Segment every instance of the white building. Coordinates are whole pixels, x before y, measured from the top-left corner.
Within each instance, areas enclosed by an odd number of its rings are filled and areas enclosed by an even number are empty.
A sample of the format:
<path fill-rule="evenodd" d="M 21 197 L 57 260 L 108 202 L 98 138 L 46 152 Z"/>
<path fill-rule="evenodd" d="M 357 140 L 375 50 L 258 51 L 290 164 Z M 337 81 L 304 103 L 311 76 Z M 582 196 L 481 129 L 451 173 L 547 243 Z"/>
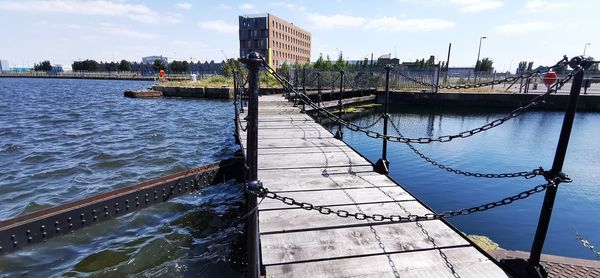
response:
<path fill-rule="evenodd" d="M 161 60 L 164 64 L 168 64 L 168 59 L 169 58 L 161 56 L 153 56 L 143 57 L 142 59 L 142 63 L 146 64 L 150 64 L 154 63 L 155 60 Z"/>
<path fill-rule="evenodd" d="M 3 71 L 8 71 L 9 69 L 9 64 L 7 60 L 0 59 L 0 72 Z"/>

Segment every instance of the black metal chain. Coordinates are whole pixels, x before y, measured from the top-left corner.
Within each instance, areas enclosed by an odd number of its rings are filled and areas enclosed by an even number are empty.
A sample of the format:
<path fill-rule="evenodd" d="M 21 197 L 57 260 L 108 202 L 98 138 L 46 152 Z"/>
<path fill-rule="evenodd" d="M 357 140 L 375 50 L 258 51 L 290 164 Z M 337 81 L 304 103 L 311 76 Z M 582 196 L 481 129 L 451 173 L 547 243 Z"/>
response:
<path fill-rule="evenodd" d="M 429 213 L 422 215 L 418 215 L 410 214 L 406 216 L 397 215 L 367 214 L 360 212 L 353 213 L 343 209 L 337 209 L 327 206 L 322 206 L 316 205 L 306 202 L 297 201 L 291 197 L 283 196 L 271 191 L 260 184 L 257 190 L 252 190 L 247 187 L 245 191 L 260 198 L 266 198 L 280 201 L 285 204 L 291 206 L 295 206 L 307 210 L 315 210 L 322 214 L 327 215 L 333 214 L 339 217 L 344 218 L 352 217 L 358 220 L 372 220 L 378 222 L 386 220 L 399 223 L 410 222 L 415 222 L 427 220 L 444 219 L 472 214 L 472 213 L 486 211 L 498 207 L 508 205 L 516 201 L 525 199 L 537 193 L 544 191 L 547 187 L 556 186 L 555 182 L 560 178 L 556 178 L 544 184 L 538 185 L 533 188 L 505 198 L 498 201 L 488 203 L 478 206 L 456 210 L 445 211 L 441 213 Z"/>
<path fill-rule="evenodd" d="M 283 86 L 301 98 L 308 105 L 315 109 L 319 113 L 353 131 L 362 132 L 369 137 L 377 139 L 381 138 L 385 138 L 389 141 L 393 142 L 408 143 L 416 143 L 420 144 L 436 142 L 448 142 L 458 138 L 466 138 L 498 126 L 509 120 L 519 116 L 531 107 L 535 106 L 544 101 L 546 96 L 558 90 L 571 79 L 578 70 L 574 70 L 565 78 L 551 86 L 548 91 L 531 99 L 529 103 L 523 106 L 516 108 L 507 115 L 503 117 L 490 122 L 482 126 L 453 135 L 445 135 L 433 138 L 431 137 L 409 138 L 410 137 L 383 135 L 382 133 L 364 129 L 357 125 L 346 121 L 340 117 L 320 107 L 316 104 L 307 96 L 294 90 L 290 83 L 281 77 L 264 61 L 265 68 L 273 73 L 273 75 Z M 556 64 L 560 64 L 565 58 Z"/>
<path fill-rule="evenodd" d="M 423 86 L 432 87 L 440 89 L 467 89 L 484 87 L 517 81 L 517 80 L 529 78 L 533 76 L 568 64 L 569 60 L 565 55 L 563 58 L 554 65 L 549 67 L 541 67 L 536 70 L 525 71 L 518 76 L 511 77 L 507 77 L 503 79 L 493 80 L 491 81 L 473 84 L 457 85 L 439 85 L 432 84 L 415 79 L 405 74 L 400 71 L 396 71 L 397 74 L 407 79 L 412 82 Z"/>
<path fill-rule="evenodd" d="M 410 143 L 405 143 L 412 151 L 424 160 L 433 165 L 443 170 L 460 175 L 473 177 L 488 178 L 510 178 L 523 177 L 527 179 L 533 178 L 539 175 L 543 175 L 544 171 L 542 167 L 540 167 L 531 171 L 525 171 L 510 173 L 480 173 L 465 171 L 453 168 L 440 163 L 428 157 L 417 149 Z M 399 136 L 403 136 L 400 130 L 393 120 L 389 121 L 396 132 Z"/>
<path fill-rule="evenodd" d="M 381 122 L 381 120 L 385 117 L 382 115 L 379 117 L 378 117 L 375 121 L 368 125 L 364 126 L 360 126 L 362 130 L 363 129 L 368 129 L 374 126 L 380 122 Z"/>

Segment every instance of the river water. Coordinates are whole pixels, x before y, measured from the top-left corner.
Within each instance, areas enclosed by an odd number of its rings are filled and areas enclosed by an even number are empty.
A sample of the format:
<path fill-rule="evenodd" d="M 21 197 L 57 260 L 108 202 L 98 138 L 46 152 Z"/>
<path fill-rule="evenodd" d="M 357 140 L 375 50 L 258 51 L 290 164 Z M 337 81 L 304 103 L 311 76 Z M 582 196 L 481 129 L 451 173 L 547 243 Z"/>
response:
<path fill-rule="evenodd" d="M 0 79 L 0 219 L 4 220 L 28 212 L 144 181 L 233 156 L 236 147 L 233 137 L 232 102 L 216 100 L 155 99 L 146 100 L 123 98 L 124 90 L 147 88 L 151 83 L 147 82 L 45 79 Z M 239 185 L 228 183 L 121 217 L 0 257 L 0 276 L 43 276 L 62 275 L 71 276 L 116 277 L 132 274 L 144 276 L 207 276 L 236 277 L 241 275 L 227 261 L 234 260 L 243 227 L 235 221 L 244 202 Z"/>
<path fill-rule="evenodd" d="M 418 150 L 438 162 L 457 169 L 483 173 L 502 173 L 528 171 L 541 167 L 547 170 L 551 167 L 563 119 L 564 112 L 532 111 L 491 130 L 463 139 L 456 139 L 447 143 L 413 144 Z M 577 113 L 563 171 L 573 179 L 572 183 L 560 185 L 545 246 L 544 253 L 590 259 L 599 259 L 594 253 L 584 247 L 577 239 L 577 233 L 596 245 L 600 243 L 600 147 L 600 113 Z M 491 179 L 460 176 L 435 167 L 423 160 L 402 143 L 388 143 L 388 157 L 391 177 L 437 212 L 472 207 L 500 200 L 545 183 L 541 176 L 531 179 L 518 178 L 500 179 Z M 453 218 L 449 221 L 465 234 L 486 235 L 505 249 L 529 251 L 534 237 L 544 192 L 509 205 L 470 215 Z M 391 110 L 391 118 L 405 136 L 422 137 L 448 135 L 475 128 L 507 114 L 511 110 L 475 109 L 437 109 L 396 105 Z M 381 156 L 381 140 L 371 139 L 364 134 L 345 129 L 344 140 L 374 164 Z M 383 110 L 379 107 L 361 115 L 351 117 L 359 126 L 366 126 L 378 119 Z M 383 121 L 370 129 L 382 132 Z M 332 133 L 337 130 L 336 125 L 326 124 Z M 396 135 L 395 131 L 390 127 L 390 134 Z"/>
<path fill-rule="evenodd" d="M 0 219 L 4 220 L 28 212 L 144 181 L 232 156 L 237 147 L 233 141 L 232 102 L 215 100 L 157 99 L 129 99 L 122 96 L 123 90 L 147 88 L 150 82 L 41 79 L 0 79 Z M 227 183 L 142 210 L 0 257 L 0 277 L 25 276 L 73 276 L 118 277 L 132 274 L 136 276 L 172 276 L 240 277 L 239 268 L 230 261 L 239 261 L 243 227 L 236 219 L 243 213 L 243 195 L 239 184 Z M 451 142 L 415 146 L 430 157 L 457 168 L 483 172 L 508 172 L 550 167 L 563 116 L 562 112 L 530 112 L 499 127 L 466 139 L 458 139 Z M 576 240 L 575 230 L 593 243 L 600 244 L 599 172 L 600 152 L 598 144 L 600 113 L 578 113 L 564 171 L 575 181 L 560 187 L 545 252 L 559 255 L 593 259 L 594 255 Z M 402 144 L 390 143 L 388 157 L 391 162 L 391 177 L 437 211 L 467 207 L 498 200 L 545 182 L 542 178 L 490 180 L 457 176 L 428 165 Z M 543 193 L 507 206 L 450 220 L 464 233 L 488 236 L 506 249 L 529 250 L 539 214 Z M 481 125 L 503 114 L 507 111 L 473 110 L 437 110 L 397 106 L 391 115 L 407 136 L 434 136 L 454 133 Z M 380 157 L 381 142 L 346 129 L 344 140 L 373 162 Z M 381 111 L 374 109 L 352 119 L 362 125 L 370 124 Z M 381 131 L 381 123 L 372 128 Z"/>

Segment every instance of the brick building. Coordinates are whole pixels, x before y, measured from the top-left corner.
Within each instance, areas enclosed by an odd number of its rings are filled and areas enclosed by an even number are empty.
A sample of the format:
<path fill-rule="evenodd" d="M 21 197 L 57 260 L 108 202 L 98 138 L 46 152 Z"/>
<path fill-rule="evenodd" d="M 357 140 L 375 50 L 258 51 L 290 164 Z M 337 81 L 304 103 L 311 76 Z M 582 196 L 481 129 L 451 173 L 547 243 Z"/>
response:
<path fill-rule="evenodd" d="M 311 54 L 311 34 L 308 32 L 282 19 L 271 14 L 259 15 L 239 16 L 240 57 L 244 57 L 249 53 L 255 51 L 259 53 L 267 59 L 269 64 L 274 67 L 279 67 L 285 62 L 291 64 L 295 63 L 302 64 L 309 63 Z"/>

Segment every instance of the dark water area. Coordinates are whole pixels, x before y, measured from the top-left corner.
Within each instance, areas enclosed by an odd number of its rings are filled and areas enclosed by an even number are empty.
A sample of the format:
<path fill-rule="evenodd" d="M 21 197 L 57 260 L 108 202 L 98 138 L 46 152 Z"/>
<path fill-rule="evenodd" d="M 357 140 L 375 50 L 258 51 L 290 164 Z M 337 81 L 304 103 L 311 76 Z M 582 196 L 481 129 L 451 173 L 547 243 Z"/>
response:
<path fill-rule="evenodd" d="M 123 98 L 123 91 L 149 87 L 151 82 L 127 81 L 41 79 L 0 79 L 0 219 L 4 220 L 29 212 L 159 177 L 175 172 L 231 157 L 237 148 L 233 139 L 232 102 L 217 100 L 151 99 L 146 100 Z M 200 276 L 239 277 L 240 273 L 232 267 L 231 261 L 242 235 L 242 225 L 234 220 L 239 216 L 243 200 L 240 185 L 233 183 L 226 183 L 127 215 L 0 257 L 0 277 L 24 276 L 28 277 L 61 276 L 121 277 L 126 275 L 171 277 Z"/>
<path fill-rule="evenodd" d="M 536 112 L 527 113 L 496 128 L 465 139 L 457 139 L 446 143 L 414 144 L 418 150 L 433 159 L 454 168 L 483 173 L 500 173 L 528 171 L 541 167 L 547 169 L 551 167 L 563 119 L 564 112 Z M 573 179 L 573 183 L 562 184 L 559 189 L 549 230 L 543 253 L 598 260 L 596 255 L 584 247 L 576 238 L 576 231 L 593 244 L 600 245 L 600 143 L 600 113 L 577 113 L 563 171 Z M 409 191 L 437 212 L 471 207 L 500 200 L 545 183 L 543 177 L 532 178 L 489 179 L 460 176 L 435 167 L 423 160 L 402 143 L 388 143 L 388 159 L 391 163 L 389 175 Z M 534 237 L 544 193 L 540 193 L 509 205 L 470 215 L 453 218 L 449 221 L 465 234 L 486 235 L 505 249 L 529 251 Z M 405 136 L 418 137 L 449 135 L 477 127 L 505 115 L 510 110 L 470 109 L 437 109 L 396 105 L 391 111 L 391 117 Z M 345 129 L 344 140 L 373 163 L 381 157 L 381 139 L 371 139 L 364 134 Z M 379 107 L 361 115 L 351 115 L 352 120 L 363 127 L 373 123 L 383 110 Z M 329 123 L 325 126 L 334 133 L 337 126 Z M 371 130 L 383 131 L 382 121 Z M 390 126 L 391 134 L 396 134 Z"/>

